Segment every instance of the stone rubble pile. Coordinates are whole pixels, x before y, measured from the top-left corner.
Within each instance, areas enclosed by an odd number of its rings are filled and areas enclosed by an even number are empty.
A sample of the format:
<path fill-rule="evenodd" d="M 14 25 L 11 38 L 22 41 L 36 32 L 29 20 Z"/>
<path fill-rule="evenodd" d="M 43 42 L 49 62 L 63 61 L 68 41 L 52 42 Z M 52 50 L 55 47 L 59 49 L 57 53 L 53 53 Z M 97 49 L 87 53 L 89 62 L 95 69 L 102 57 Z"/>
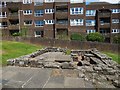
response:
<path fill-rule="evenodd" d="M 47 47 L 49 48 L 42 49 L 28 55 L 26 55 L 13 59 L 8 59 L 7 61 L 7 65 L 16 66 L 28 67 L 28 66 L 32 67 L 36 67 L 43 68 L 41 67 L 48 68 L 60 68 L 60 67 L 67 68 L 71 68 L 71 64 L 68 62 L 72 61 L 67 58 L 69 56 L 65 55 L 66 53 L 66 49 L 58 48 L 54 47 L 50 48 L 52 47 Z M 64 57 L 60 57 L 63 59 L 56 59 L 56 60 L 52 62 L 51 61 L 47 61 L 46 62 L 45 57 L 36 58 L 36 57 L 41 55 L 45 53 L 47 53 L 48 52 L 61 52 L 64 54 L 62 56 Z M 65 61 L 67 66 L 65 67 L 64 66 L 65 62 L 64 64 Z M 65 56 L 67 59 L 64 59 Z"/>
<path fill-rule="evenodd" d="M 13 59 L 11 59 L 7 60 L 8 65 L 17 66 L 28 67 L 28 66 L 32 67 L 43 68 L 55 68 L 60 69 L 58 68 L 67 69 L 76 69 L 80 71 L 79 73 L 79 77 L 82 78 L 83 78 L 87 81 L 91 81 L 94 85 L 100 85 L 97 87 L 103 88 L 101 87 L 105 87 L 116 88 L 114 87 L 120 88 L 120 65 L 118 64 L 109 57 L 101 53 L 97 50 L 96 49 L 80 50 L 71 50 L 71 55 L 66 55 L 66 49 L 58 48 L 53 47 L 55 48 L 48 47 L 50 48 L 44 48 L 46 49 L 39 50 L 31 54 L 23 56 Z M 49 57 L 47 61 L 45 57 L 37 57 L 48 52 L 62 52 L 62 56 L 51 61 Z M 105 84 L 103 83 L 104 81 L 105 83 Z"/>
<path fill-rule="evenodd" d="M 114 87 L 120 88 L 120 65 L 118 64 L 109 57 L 101 53 L 97 50 L 93 49 L 89 50 L 72 50 L 71 53 L 72 58 L 73 56 L 73 61 L 78 62 L 79 64 L 77 68 L 78 70 L 79 68 L 80 72 L 79 76 L 80 78 L 84 78 L 87 81 L 92 81 L 90 82 L 94 83 L 94 85 L 98 85 L 96 86 L 102 88 L 104 87 L 109 88 L 107 87 L 112 88 L 116 88 Z M 106 83 L 103 83 L 104 82 Z"/>

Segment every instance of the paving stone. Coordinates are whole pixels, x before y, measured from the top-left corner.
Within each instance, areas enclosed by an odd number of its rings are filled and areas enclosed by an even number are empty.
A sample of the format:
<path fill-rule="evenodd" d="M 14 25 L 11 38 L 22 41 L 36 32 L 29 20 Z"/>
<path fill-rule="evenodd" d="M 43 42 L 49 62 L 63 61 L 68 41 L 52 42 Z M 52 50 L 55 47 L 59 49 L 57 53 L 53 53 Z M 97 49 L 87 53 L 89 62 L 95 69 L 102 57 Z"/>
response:
<path fill-rule="evenodd" d="M 74 78 L 70 77 L 72 78 L 68 77 L 65 77 L 65 81 L 64 84 L 65 88 L 85 88 L 85 83 L 83 78 Z"/>
<path fill-rule="evenodd" d="M 29 81 L 30 82 L 28 82 L 22 87 L 27 88 L 43 88 L 45 84 L 47 81 L 48 79 L 49 81 L 51 70 L 45 69 L 41 69 L 37 71 L 39 71 L 39 72 L 34 74 Z"/>
<path fill-rule="evenodd" d="M 19 81 L 15 81 L 11 80 L 2 86 L 4 87 L 2 88 L 21 88 L 21 86 L 22 86 L 24 82 Z"/>
<path fill-rule="evenodd" d="M 44 88 L 64 88 L 64 77 L 62 76 L 58 76 L 54 77 L 50 77 L 49 81 L 47 83 Z"/>

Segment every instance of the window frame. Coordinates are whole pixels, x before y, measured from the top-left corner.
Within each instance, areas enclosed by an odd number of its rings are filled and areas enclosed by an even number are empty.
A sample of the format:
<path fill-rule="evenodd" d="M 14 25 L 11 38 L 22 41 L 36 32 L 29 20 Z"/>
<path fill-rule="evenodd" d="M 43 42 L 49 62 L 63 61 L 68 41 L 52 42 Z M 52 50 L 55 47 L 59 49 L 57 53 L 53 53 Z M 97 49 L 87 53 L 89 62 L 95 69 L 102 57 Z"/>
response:
<path fill-rule="evenodd" d="M 42 20 L 36 20 L 35 22 L 34 20 L 35 26 L 36 27 L 43 27 L 44 25 L 44 21 Z M 43 21 L 43 25 L 42 23 Z M 36 24 L 36 22 L 37 22 L 37 23 Z M 38 24 L 38 22 L 39 22 L 39 23 Z"/>
<path fill-rule="evenodd" d="M 53 0 L 45 0 L 45 3 L 53 3 L 55 1 Z"/>
<path fill-rule="evenodd" d="M 115 8 L 117 9 L 112 9 L 112 13 L 115 14 L 116 13 L 120 13 L 120 9 L 119 9 Z"/>
<path fill-rule="evenodd" d="M 82 19 L 70 19 L 70 26 L 83 26 L 84 24 L 84 20 Z"/>
<path fill-rule="evenodd" d="M 25 15 L 32 15 L 32 10 L 24 10 L 23 13 Z M 28 14 L 28 12 L 29 12 L 29 13 Z"/>
<path fill-rule="evenodd" d="M 70 8 L 70 15 L 82 15 L 84 11 L 83 8 L 84 7 L 73 7 L 75 8 Z"/>
<path fill-rule="evenodd" d="M 116 23 L 120 23 L 120 19 L 112 19 L 112 24 Z"/>
<path fill-rule="evenodd" d="M 96 14 L 96 10 L 86 10 L 86 16 L 95 16 Z"/>
<path fill-rule="evenodd" d="M 96 20 L 90 20 L 86 20 L 86 26 L 95 26 L 96 24 Z M 92 22 L 94 21 L 94 23 Z"/>
<path fill-rule="evenodd" d="M 45 9 L 45 14 L 53 14 L 54 13 L 54 9 Z"/>
<path fill-rule="evenodd" d="M 43 0 L 34 0 L 34 6 L 42 6 L 43 4 Z"/>
<path fill-rule="evenodd" d="M 0 13 L 0 18 L 7 18 L 7 12 L 1 12 Z M 2 14 L 4 13 L 4 15 Z"/>
<path fill-rule="evenodd" d="M 95 33 L 97 31 L 92 29 L 90 29 L 92 30 L 88 29 L 87 32 L 87 34 L 91 33 Z"/>
<path fill-rule="evenodd" d="M 54 20 L 44 20 L 45 22 L 45 24 L 54 24 Z"/>
<path fill-rule="evenodd" d="M 23 0 L 23 4 L 32 4 L 32 0 Z"/>
<path fill-rule="evenodd" d="M 34 12 L 34 16 L 37 17 L 42 17 L 44 14 L 44 10 L 35 10 Z M 37 11 L 39 12 L 36 12 Z"/>
<path fill-rule="evenodd" d="M 120 29 L 112 29 L 112 33 L 120 33 Z"/>
<path fill-rule="evenodd" d="M 35 37 L 42 37 L 42 32 L 43 31 L 37 30 L 35 31 L 34 32 Z M 39 31 L 40 34 L 37 34 L 38 31 Z"/>
<path fill-rule="evenodd" d="M 32 20 L 28 20 L 24 20 L 24 25 L 33 25 L 33 21 Z M 31 23 L 32 24 L 26 24 L 25 21 L 26 21 L 30 22 L 31 21 Z"/>

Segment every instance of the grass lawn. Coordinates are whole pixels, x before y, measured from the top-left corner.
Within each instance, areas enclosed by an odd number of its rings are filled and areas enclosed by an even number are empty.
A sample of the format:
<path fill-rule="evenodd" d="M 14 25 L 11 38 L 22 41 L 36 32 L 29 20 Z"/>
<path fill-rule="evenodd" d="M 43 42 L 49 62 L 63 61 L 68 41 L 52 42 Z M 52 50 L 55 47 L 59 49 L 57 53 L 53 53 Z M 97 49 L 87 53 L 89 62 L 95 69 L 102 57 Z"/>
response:
<path fill-rule="evenodd" d="M 6 65 L 6 60 L 12 58 L 14 58 L 24 55 L 31 53 L 39 49 L 43 48 L 43 46 L 40 46 L 31 44 L 18 42 L 8 41 L 4 41 L 0 42 L 0 43 L 2 46 L 2 50 L 1 48 L 2 54 L 1 52 L 2 58 L 2 60 L 0 60 L 0 64 L 5 65 Z"/>
<path fill-rule="evenodd" d="M 102 52 L 105 54 L 111 57 L 112 59 L 120 64 L 120 55 L 118 54 L 107 52 Z"/>

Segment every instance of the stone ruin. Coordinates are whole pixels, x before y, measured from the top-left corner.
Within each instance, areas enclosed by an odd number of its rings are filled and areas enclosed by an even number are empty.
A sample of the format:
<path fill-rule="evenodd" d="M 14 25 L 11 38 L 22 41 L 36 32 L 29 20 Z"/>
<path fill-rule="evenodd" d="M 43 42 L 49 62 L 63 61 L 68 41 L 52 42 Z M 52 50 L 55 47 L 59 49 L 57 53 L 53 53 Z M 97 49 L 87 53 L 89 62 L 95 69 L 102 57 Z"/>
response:
<path fill-rule="evenodd" d="M 71 50 L 71 55 L 66 55 L 67 50 L 65 49 L 53 47 L 47 47 L 49 48 L 42 49 L 28 55 L 26 55 L 13 59 L 11 59 L 7 60 L 7 64 L 11 66 L 29 67 L 43 68 L 47 68 L 68 69 L 76 69 L 82 71 L 79 73 L 79 77 L 82 78 L 84 78 L 87 82 L 88 80 L 92 82 L 96 85 L 98 85 L 98 83 L 109 82 L 107 83 L 111 84 L 111 88 L 113 88 L 112 85 L 118 88 L 120 88 L 120 65 L 118 64 L 109 57 L 104 54 L 100 53 L 99 51 L 94 48 L 95 49 L 81 50 Z"/>

